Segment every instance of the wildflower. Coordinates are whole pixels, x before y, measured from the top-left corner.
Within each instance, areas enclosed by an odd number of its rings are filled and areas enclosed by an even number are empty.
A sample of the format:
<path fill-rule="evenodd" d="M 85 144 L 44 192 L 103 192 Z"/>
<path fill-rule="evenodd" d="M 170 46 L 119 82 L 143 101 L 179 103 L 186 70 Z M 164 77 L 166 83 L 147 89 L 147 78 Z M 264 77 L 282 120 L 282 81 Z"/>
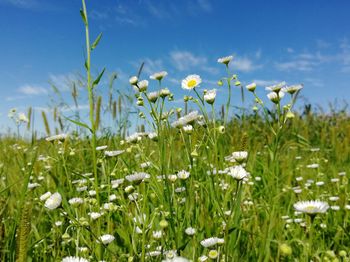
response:
<path fill-rule="evenodd" d="M 283 256 L 290 256 L 292 253 L 292 248 L 287 244 L 284 243 L 280 245 L 279 248 L 280 251 Z"/>
<path fill-rule="evenodd" d="M 190 236 L 193 236 L 196 232 L 196 230 L 194 228 L 190 227 L 189 227 L 185 229 L 185 233 Z"/>
<path fill-rule="evenodd" d="M 198 258 L 198 262 L 204 262 L 208 260 L 208 257 L 204 255 L 203 255 Z"/>
<path fill-rule="evenodd" d="M 143 80 L 139 82 L 138 82 L 137 86 L 139 91 L 141 92 L 145 92 L 147 89 L 149 84 L 148 80 Z"/>
<path fill-rule="evenodd" d="M 68 256 L 70 257 L 66 257 L 62 259 L 62 262 L 88 262 L 88 260 L 84 258 L 78 257 Z"/>
<path fill-rule="evenodd" d="M 216 94 L 216 89 L 211 89 L 213 90 L 207 90 L 209 91 L 205 92 L 204 96 L 204 100 L 209 104 L 213 104 L 215 102 Z"/>
<path fill-rule="evenodd" d="M 236 151 L 238 152 L 233 152 L 232 154 L 232 158 L 239 163 L 243 163 L 245 160 L 246 162 L 246 160 L 248 156 L 248 152 L 244 151 Z"/>
<path fill-rule="evenodd" d="M 178 178 L 182 180 L 186 180 L 190 175 L 190 173 L 184 170 L 182 170 L 177 173 Z"/>
<path fill-rule="evenodd" d="M 286 82 L 282 81 L 284 82 L 281 82 L 275 85 L 270 86 L 265 88 L 266 90 L 271 91 L 277 93 L 279 93 L 282 89 L 282 88 L 286 86 Z"/>
<path fill-rule="evenodd" d="M 52 194 L 50 193 L 52 192 L 46 192 L 46 193 L 40 196 L 40 200 L 43 201 L 47 200 Z"/>
<path fill-rule="evenodd" d="M 169 89 L 168 88 L 164 88 L 162 89 L 161 89 L 159 93 L 160 97 L 164 98 L 170 95 L 171 94 Z"/>
<path fill-rule="evenodd" d="M 303 87 L 303 85 L 301 84 L 297 84 L 299 85 L 286 86 L 282 88 L 283 93 L 284 92 L 287 92 L 292 95 L 293 94 L 302 89 Z"/>
<path fill-rule="evenodd" d="M 239 181 L 248 176 L 248 174 L 246 170 L 240 165 L 238 165 L 236 166 L 230 167 L 227 174 L 235 179 Z"/>
<path fill-rule="evenodd" d="M 106 151 L 104 152 L 105 156 L 112 157 L 120 155 L 126 151 L 124 150 L 117 150 L 113 151 Z"/>
<path fill-rule="evenodd" d="M 150 102 L 155 103 L 157 100 L 159 96 L 159 92 L 157 91 L 153 92 L 151 92 L 147 94 L 148 100 L 149 98 Z"/>
<path fill-rule="evenodd" d="M 99 238 L 100 242 L 101 242 L 106 245 L 107 244 L 111 243 L 115 238 L 114 236 L 109 234 L 104 234 L 106 235 L 103 235 Z"/>
<path fill-rule="evenodd" d="M 153 238 L 157 239 L 161 239 L 162 235 L 162 231 L 158 230 L 160 231 L 153 231 L 153 232 L 152 234 Z"/>
<path fill-rule="evenodd" d="M 224 134 L 225 132 L 225 127 L 224 126 L 220 126 L 217 128 L 219 133 Z"/>
<path fill-rule="evenodd" d="M 25 114 L 23 113 L 19 113 L 18 118 L 20 122 L 29 122 L 29 121 Z"/>
<path fill-rule="evenodd" d="M 70 205 L 75 206 L 77 206 L 84 203 L 84 200 L 81 198 L 80 198 L 76 197 L 78 198 L 73 198 L 68 201 Z"/>
<path fill-rule="evenodd" d="M 138 77 L 137 76 L 133 76 L 129 79 L 129 83 L 132 85 L 136 85 L 138 82 Z"/>
<path fill-rule="evenodd" d="M 183 131 L 187 134 L 191 134 L 193 130 L 193 126 L 191 125 L 186 125 L 182 127 Z"/>
<path fill-rule="evenodd" d="M 40 186 L 40 184 L 38 183 L 29 183 L 28 185 L 28 189 L 35 189 L 35 188 Z"/>
<path fill-rule="evenodd" d="M 131 182 L 139 183 L 145 180 L 150 178 L 150 174 L 142 172 L 137 172 L 139 173 L 130 174 L 132 175 L 128 175 L 124 178 L 128 181 Z"/>
<path fill-rule="evenodd" d="M 192 74 L 194 75 L 189 75 L 184 79 L 182 81 L 182 88 L 184 89 L 191 90 L 198 86 L 202 81 L 199 75 Z"/>
<path fill-rule="evenodd" d="M 172 127 L 176 128 L 180 128 L 186 125 L 192 124 L 199 118 L 198 111 L 193 111 L 188 114 L 180 118 L 176 121 L 171 124 Z"/>
<path fill-rule="evenodd" d="M 156 141 L 158 136 L 156 132 L 153 132 L 148 134 L 148 138 L 154 141 Z"/>
<path fill-rule="evenodd" d="M 214 259 L 216 259 L 217 258 L 219 254 L 217 250 L 210 250 L 208 254 L 209 258 Z"/>
<path fill-rule="evenodd" d="M 173 175 L 168 175 L 168 179 L 172 182 L 175 182 L 176 181 L 178 177 L 176 175 L 172 174 Z"/>
<path fill-rule="evenodd" d="M 224 243 L 224 239 L 215 237 L 210 237 L 212 238 L 208 238 L 201 241 L 200 243 L 202 246 L 207 248 L 213 246 L 217 244 L 222 244 Z"/>
<path fill-rule="evenodd" d="M 246 89 L 251 92 L 254 92 L 256 88 L 257 84 L 256 86 L 256 82 L 255 84 L 254 82 L 246 86 Z"/>
<path fill-rule="evenodd" d="M 333 197 L 329 197 L 329 200 L 334 202 L 335 201 L 339 200 L 339 197 L 337 196 L 331 196 Z"/>
<path fill-rule="evenodd" d="M 312 169 L 316 169 L 319 168 L 319 164 L 315 164 L 317 163 L 313 164 L 310 164 L 305 167 Z"/>
<path fill-rule="evenodd" d="M 227 57 L 222 57 L 217 60 L 218 63 L 222 63 L 223 64 L 228 65 L 233 58 L 233 56 L 225 56 Z"/>
<path fill-rule="evenodd" d="M 316 200 L 317 201 L 300 201 L 296 203 L 293 205 L 296 210 L 311 215 L 319 213 L 324 213 L 328 210 L 329 206 L 327 202 L 324 202 Z"/>
<path fill-rule="evenodd" d="M 279 101 L 284 97 L 284 92 L 280 91 L 278 93 L 274 92 L 270 92 L 267 96 L 269 100 L 270 100 L 274 103 L 276 104 L 280 102 Z"/>
<path fill-rule="evenodd" d="M 335 211 L 341 210 L 339 209 L 341 208 L 337 205 L 332 205 L 334 206 L 330 206 L 331 209 Z"/>
<path fill-rule="evenodd" d="M 162 72 L 158 72 L 151 75 L 150 78 L 151 79 L 160 81 L 161 80 L 168 74 L 166 71 L 160 71 Z"/>
<path fill-rule="evenodd" d="M 46 138 L 45 140 L 49 142 L 54 141 L 60 141 L 64 140 L 69 136 L 66 134 L 60 134 L 52 136 Z"/>
<path fill-rule="evenodd" d="M 102 216 L 102 213 L 96 212 L 87 213 L 90 215 L 90 216 L 92 220 L 95 220 Z"/>
<path fill-rule="evenodd" d="M 44 206 L 45 204 L 45 207 L 51 210 L 53 210 L 60 206 L 62 201 L 62 196 L 57 192 L 53 194 L 47 199 L 46 200 Z"/>

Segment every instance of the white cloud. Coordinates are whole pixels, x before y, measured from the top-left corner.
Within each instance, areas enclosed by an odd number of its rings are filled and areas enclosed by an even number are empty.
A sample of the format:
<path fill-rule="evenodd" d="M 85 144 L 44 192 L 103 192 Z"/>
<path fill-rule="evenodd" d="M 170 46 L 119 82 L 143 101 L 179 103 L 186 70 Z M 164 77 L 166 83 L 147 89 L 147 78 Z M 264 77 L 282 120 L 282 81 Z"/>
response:
<path fill-rule="evenodd" d="M 289 53 L 294 53 L 294 49 L 289 47 L 287 49 L 288 54 Z"/>
<path fill-rule="evenodd" d="M 282 82 L 278 80 L 266 80 L 256 79 L 251 82 L 257 83 L 255 84 L 258 86 L 264 86 L 264 87 L 273 85 Z"/>
<path fill-rule="evenodd" d="M 262 67 L 262 65 L 257 65 L 250 59 L 246 57 L 235 57 L 230 63 L 231 66 L 236 70 L 244 72 L 250 72 Z"/>
<path fill-rule="evenodd" d="M 48 90 L 46 88 L 39 86 L 25 85 L 18 88 L 18 92 L 27 95 L 38 95 L 47 94 L 48 92 Z"/>
<path fill-rule="evenodd" d="M 294 71 L 292 70 L 301 71 L 311 71 L 317 64 L 318 66 L 318 62 L 316 62 L 304 59 L 300 59 L 298 60 L 294 60 L 286 62 L 276 63 L 275 64 L 276 68 L 281 71 Z"/>
<path fill-rule="evenodd" d="M 171 51 L 170 54 L 171 61 L 177 70 L 178 69 L 179 71 L 183 71 L 191 69 L 197 67 L 202 66 L 207 64 L 207 57 L 197 56 L 188 51 Z"/>

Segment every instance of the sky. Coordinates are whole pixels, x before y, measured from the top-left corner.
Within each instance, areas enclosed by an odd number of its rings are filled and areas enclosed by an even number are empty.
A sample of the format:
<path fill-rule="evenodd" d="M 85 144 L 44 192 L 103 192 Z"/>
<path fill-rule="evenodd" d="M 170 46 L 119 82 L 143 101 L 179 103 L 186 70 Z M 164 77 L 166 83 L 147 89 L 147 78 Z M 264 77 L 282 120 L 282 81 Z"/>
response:
<path fill-rule="evenodd" d="M 141 63 L 145 62 L 142 78 L 149 79 L 149 75 L 155 72 L 165 70 L 169 73 L 163 83 L 175 94 L 175 100 L 179 101 L 187 92 L 181 89 L 181 80 L 190 74 L 199 74 L 203 80 L 201 87 L 207 89 L 218 88 L 218 96 L 223 96 L 218 102 L 223 102 L 228 88 L 216 86 L 217 80 L 226 75 L 224 66 L 216 62 L 219 57 L 233 55 L 234 59 L 230 64 L 232 72 L 237 73 L 242 83 L 247 84 L 256 81 L 261 97 L 266 95 L 265 87 L 284 80 L 289 84 L 304 83 L 301 103 L 309 103 L 327 109 L 328 103 L 337 101 L 339 106 L 349 101 L 350 93 L 349 83 L 350 77 L 350 1 L 346 0 L 297 0 L 293 1 L 285 0 L 214 0 L 86 0 L 92 40 L 102 31 L 102 39 L 92 55 L 93 72 L 96 76 L 105 66 L 106 72 L 98 92 L 104 93 L 108 82 L 108 77 L 113 71 L 118 73 L 116 88 L 123 92 L 130 92 L 128 78 L 136 73 Z M 79 79 L 84 73 L 84 52 L 85 36 L 84 27 L 79 12 L 82 2 L 78 0 L 0 0 L 0 129 L 4 131 L 13 126 L 7 117 L 9 109 L 16 108 L 24 113 L 30 105 L 38 112 L 48 109 L 57 97 L 52 90 L 51 84 L 58 86 L 64 100 L 71 105 L 69 82 Z M 87 111 L 87 102 L 84 89 L 81 89 L 81 111 Z M 239 90 L 234 90 L 234 103 L 239 101 Z M 247 100 L 253 100 L 248 94 Z"/>

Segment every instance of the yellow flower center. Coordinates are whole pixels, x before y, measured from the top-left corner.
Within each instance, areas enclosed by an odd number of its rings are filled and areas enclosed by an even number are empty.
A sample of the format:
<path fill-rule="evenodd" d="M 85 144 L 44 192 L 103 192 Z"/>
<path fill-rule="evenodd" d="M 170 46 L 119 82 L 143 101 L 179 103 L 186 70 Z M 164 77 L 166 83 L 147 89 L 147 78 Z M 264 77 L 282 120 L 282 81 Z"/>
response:
<path fill-rule="evenodd" d="M 315 207 L 311 205 L 309 206 L 308 206 L 304 209 L 308 211 L 309 211 L 309 212 L 314 210 L 315 208 Z"/>
<path fill-rule="evenodd" d="M 189 80 L 187 84 L 189 88 L 190 87 L 191 88 L 195 87 L 197 83 L 195 79 L 190 79 L 192 80 Z"/>

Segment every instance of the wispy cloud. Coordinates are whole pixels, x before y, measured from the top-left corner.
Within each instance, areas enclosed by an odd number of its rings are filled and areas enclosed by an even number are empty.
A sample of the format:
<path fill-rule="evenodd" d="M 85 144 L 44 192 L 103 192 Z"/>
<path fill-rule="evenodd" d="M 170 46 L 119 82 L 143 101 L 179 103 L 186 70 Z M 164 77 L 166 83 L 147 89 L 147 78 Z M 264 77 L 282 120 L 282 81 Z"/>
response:
<path fill-rule="evenodd" d="M 278 70 L 283 71 L 311 71 L 318 63 L 316 62 L 304 59 L 298 59 L 300 60 L 295 60 L 286 62 L 276 63 L 275 65 Z"/>
<path fill-rule="evenodd" d="M 18 92 L 25 95 L 41 95 L 49 93 L 47 92 L 49 91 L 45 88 L 40 86 L 29 85 L 25 85 L 18 88 Z"/>
<path fill-rule="evenodd" d="M 266 80 L 258 79 L 254 79 L 252 82 L 256 83 L 257 86 L 264 86 L 264 87 L 273 85 L 278 83 L 282 81 L 276 80 Z"/>
<path fill-rule="evenodd" d="M 212 74 L 216 74 L 218 73 L 218 69 L 209 65 L 207 57 L 193 54 L 192 52 L 188 51 L 181 51 L 177 50 L 175 51 L 171 51 L 170 54 L 170 61 L 173 66 L 178 70 L 180 71 L 195 70 L 199 70 Z"/>
<path fill-rule="evenodd" d="M 239 71 L 246 72 L 250 72 L 258 69 L 264 67 L 261 65 L 257 64 L 251 59 L 247 57 L 236 57 L 231 61 L 230 65 L 234 68 Z"/>
<path fill-rule="evenodd" d="M 36 8 L 38 5 L 39 4 L 38 1 L 34 0 L 0 0 L 0 4 L 5 4 L 14 6 L 19 8 L 28 9 Z"/>
<path fill-rule="evenodd" d="M 81 76 L 77 74 L 69 73 L 65 74 L 49 74 L 49 83 L 57 88 L 58 90 L 63 91 L 69 91 L 71 88 L 73 83 L 76 83 L 78 88 L 79 87 L 82 86 L 83 80 Z"/>

